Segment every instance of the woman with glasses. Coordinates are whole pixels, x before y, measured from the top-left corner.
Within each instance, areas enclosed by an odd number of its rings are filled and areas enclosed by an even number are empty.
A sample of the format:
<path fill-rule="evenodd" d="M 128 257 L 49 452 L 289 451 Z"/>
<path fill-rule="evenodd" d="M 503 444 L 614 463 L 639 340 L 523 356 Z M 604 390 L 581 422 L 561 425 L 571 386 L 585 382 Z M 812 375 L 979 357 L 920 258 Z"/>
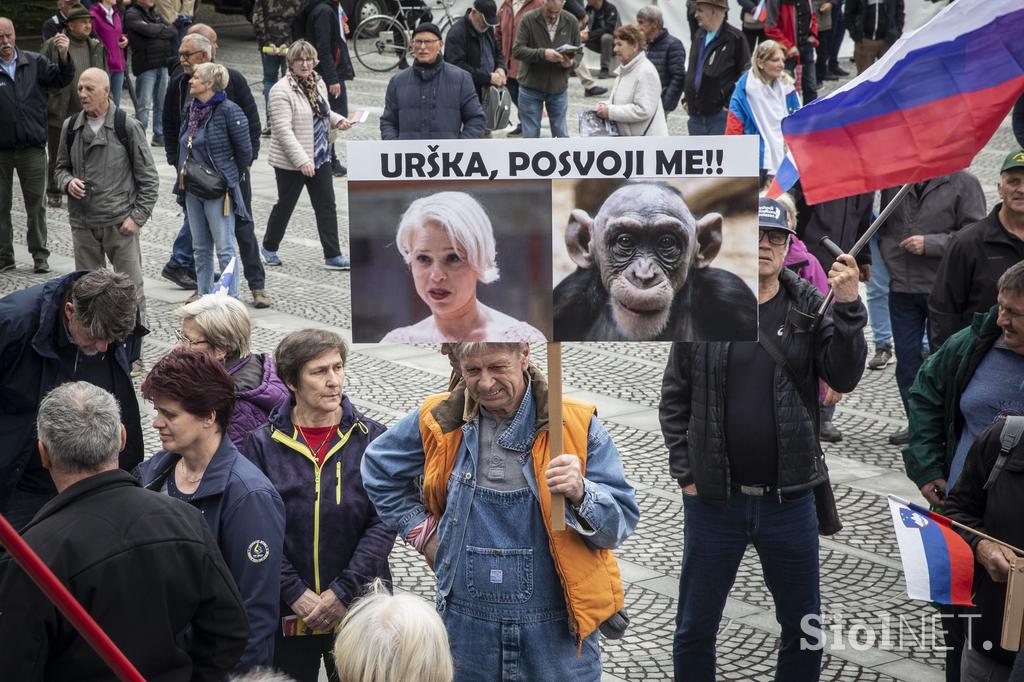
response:
<path fill-rule="evenodd" d="M 241 454 L 226 434 L 235 402 L 235 383 L 222 365 L 206 353 L 177 348 L 157 361 L 141 386 L 142 395 L 154 405 L 153 426 L 158 432 L 162 448 L 138 468 L 142 486 L 186 502 L 201 511 L 231 573 L 245 606 L 250 628 L 246 648 L 234 671 L 238 673 L 273 664 L 275 633 L 279 628 L 280 575 L 284 542 L 285 510 L 281 497 L 264 474 Z M 174 607 L 174 595 L 130 595 L 142 605 L 147 598 L 165 599 Z"/>
<path fill-rule="evenodd" d="M 346 118 L 330 110 L 327 87 L 315 68 L 318 62 L 316 49 L 308 42 L 300 39 L 291 45 L 286 54 L 289 71 L 270 91 L 270 117 L 274 122 L 271 131 L 269 162 L 274 168 L 279 199 L 271 211 L 260 251 L 267 266 L 280 266 L 284 263 L 277 253 L 299 196 L 305 186 L 313 207 L 326 270 L 348 270 L 351 262 L 340 251 L 329 137 L 330 128 L 346 130 L 352 126 Z"/>
<path fill-rule="evenodd" d="M 271 410 L 288 397 L 287 389 L 278 377 L 274 361 L 270 354 L 251 352 L 251 323 L 245 305 L 233 297 L 215 294 L 204 296 L 175 310 L 181 321 L 181 328 L 175 332 L 179 348 L 185 348 L 205 353 L 222 364 L 234 382 L 236 399 L 234 411 L 228 424 L 228 435 L 237 448 L 241 448 L 248 433 L 255 430 L 265 423 Z"/>

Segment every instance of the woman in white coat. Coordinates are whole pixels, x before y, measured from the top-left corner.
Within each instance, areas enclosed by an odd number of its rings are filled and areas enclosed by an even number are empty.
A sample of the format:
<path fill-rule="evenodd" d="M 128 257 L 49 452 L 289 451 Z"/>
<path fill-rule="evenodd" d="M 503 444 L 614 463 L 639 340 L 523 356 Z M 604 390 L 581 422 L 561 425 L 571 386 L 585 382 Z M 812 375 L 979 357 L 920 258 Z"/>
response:
<path fill-rule="evenodd" d="M 646 39 L 641 29 L 634 25 L 623 25 L 615 30 L 613 50 L 621 65 L 608 102 L 599 103 L 596 110 L 598 116 L 617 123 L 621 136 L 668 136 L 667 124 L 661 98 L 661 81 L 656 69 L 645 55 Z"/>
<path fill-rule="evenodd" d="M 267 265 L 278 266 L 283 264 L 277 252 L 302 189 L 306 189 L 313 207 L 326 270 L 348 270 L 351 262 L 340 251 L 333 179 L 330 157 L 329 128 L 347 130 L 352 123 L 329 108 L 327 86 L 316 72 L 317 52 L 310 43 L 300 39 L 291 45 L 286 54 L 289 72 L 271 88 L 269 100 L 270 114 L 275 123 L 271 130 L 269 161 L 275 172 L 278 200 L 271 212 L 260 251 Z"/>

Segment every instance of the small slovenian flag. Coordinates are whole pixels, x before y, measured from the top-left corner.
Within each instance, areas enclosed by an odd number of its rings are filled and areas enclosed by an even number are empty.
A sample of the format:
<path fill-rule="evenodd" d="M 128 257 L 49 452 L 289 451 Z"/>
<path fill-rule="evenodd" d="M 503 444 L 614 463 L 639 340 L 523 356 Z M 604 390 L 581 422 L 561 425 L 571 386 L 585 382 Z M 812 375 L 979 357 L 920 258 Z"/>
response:
<path fill-rule="evenodd" d="M 791 154 L 787 153 L 779 167 L 766 193 L 767 198 L 774 199 L 786 192 L 794 186 L 799 179 L 799 174 L 796 166 Z"/>
<path fill-rule="evenodd" d="M 904 571 L 908 597 L 949 605 L 973 605 L 971 593 L 974 569 L 974 558 L 972 550 L 965 540 L 952 530 L 948 518 L 891 495 L 888 499 Z"/>
<path fill-rule="evenodd" d="M 229 261 L 228 265 L 222 270 L 220 279 L 217 286 L 212 293 L 217 294 L 229 294 L 232 280 L 236 273 L 235 272 L 237 266 L 235 257 L 232 257 Z"/>

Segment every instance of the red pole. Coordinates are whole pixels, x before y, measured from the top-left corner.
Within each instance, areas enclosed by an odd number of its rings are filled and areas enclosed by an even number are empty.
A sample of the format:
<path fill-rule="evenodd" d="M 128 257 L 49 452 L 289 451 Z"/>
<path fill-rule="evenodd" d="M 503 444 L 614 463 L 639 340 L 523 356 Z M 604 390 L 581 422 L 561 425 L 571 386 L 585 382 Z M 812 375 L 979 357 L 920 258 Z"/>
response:
<path fill-rule="evenodd" d="M 2 514 L 0 514 L 0 542 L 48 598 L 62 613 L 117 676 L 123 682 L 146 682 L 144 678 L 39 557 L 19 535 Z"/>

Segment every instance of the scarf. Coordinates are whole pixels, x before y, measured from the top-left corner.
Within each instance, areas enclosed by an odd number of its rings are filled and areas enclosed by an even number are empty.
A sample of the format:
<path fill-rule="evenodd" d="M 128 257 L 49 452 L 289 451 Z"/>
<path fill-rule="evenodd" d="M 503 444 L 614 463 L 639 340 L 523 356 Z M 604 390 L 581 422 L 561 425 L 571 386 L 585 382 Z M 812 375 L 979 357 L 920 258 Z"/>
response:
<path fill-rule="evenodd" d="M 202 102 L 197 99 L 193 99 L 188 111 L 188 137 L 194 137 L 199 127 L 208 119 L 212 112 L 214 106 L 226 99 L 226 93 L 222 91 L 217 93 L 206 102 Z"/>
<path fill-rule="evenodd" d="M 305 96 L 309 103 L 315 117 L 324 117 L 328 115 L 327 104 L 320 94 L 317 87 L 321 77 L 315 72 L 311 73 L 309 77 L 299 77 L 292 72 L 290 75 L 292 80 L 292 86 L 295 91 Z"/>
<path fill-rule="evenodd" d="M 757 128 L 764 145 L 763 166 L 771 175 L 775 175 L 785 155 L 786 148 L 781 128 L 781 121 L 788 115 L 787 94 L 792 91 L 794 85 L 780 76 L 771 86 L 764 83 L 748 70 L 746 88 L 747 100 Z"/>

